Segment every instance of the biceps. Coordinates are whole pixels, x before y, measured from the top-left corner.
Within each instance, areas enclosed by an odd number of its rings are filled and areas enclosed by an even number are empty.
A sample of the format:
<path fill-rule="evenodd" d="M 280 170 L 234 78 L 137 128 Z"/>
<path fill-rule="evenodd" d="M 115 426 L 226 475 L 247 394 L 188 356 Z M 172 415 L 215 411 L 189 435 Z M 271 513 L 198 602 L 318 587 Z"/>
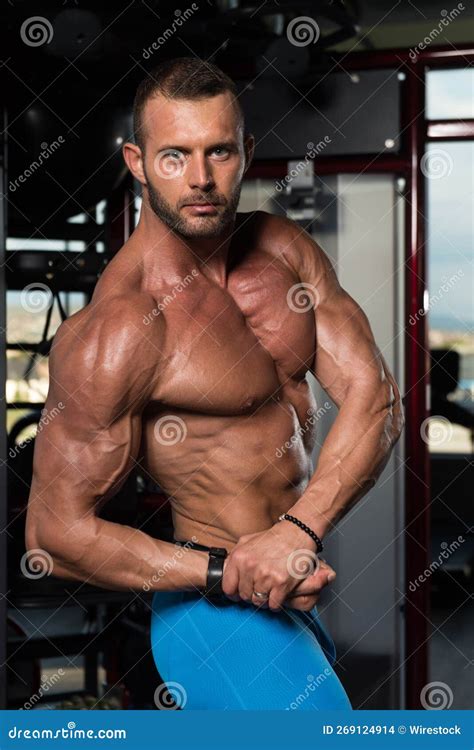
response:
<path fill-rule="evenodd" d="M 52 506 L 59 505 L 62 512 L 68 512 L 68 508 L 74 513 L 78 510 L 83 513 L 94 508 L 98 502 L 107 500 L 119 491 L 134 464 L 140 441 L 140 418 L 127 414 L 109 426 L 100 428 L 95 425 L 85 428 L 80 417 L 76 420 L 60 415 L 36 436 L 33 475 L 33 488 L 38 501 Z"/>
<path fill-rule="evenodd" d="M 383 360 L 377 346 L 367 317 L 356 301 L 340 286 L 331 297 L 327 297 L 315 308 L 316 332 L 316 354 L 313 374 L 338 406 L 343 402 L 350 387 L 356 382 L 359 388 L 372 388 L 384 378 Z"/>

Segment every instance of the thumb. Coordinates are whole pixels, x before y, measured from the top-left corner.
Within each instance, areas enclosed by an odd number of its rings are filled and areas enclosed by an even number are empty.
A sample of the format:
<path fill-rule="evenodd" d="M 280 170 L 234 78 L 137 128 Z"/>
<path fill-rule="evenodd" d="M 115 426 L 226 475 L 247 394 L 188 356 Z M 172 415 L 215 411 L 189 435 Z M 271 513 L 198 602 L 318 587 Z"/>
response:
<path fill-rule="evenodd" d="M 304 579 L 295 589 L 298 593 L 307 593 L 318 592 L 325 586 L 335 580 L 337 575 L 334 569 L 324 561 L 321 560 L 315 571 Z"/>

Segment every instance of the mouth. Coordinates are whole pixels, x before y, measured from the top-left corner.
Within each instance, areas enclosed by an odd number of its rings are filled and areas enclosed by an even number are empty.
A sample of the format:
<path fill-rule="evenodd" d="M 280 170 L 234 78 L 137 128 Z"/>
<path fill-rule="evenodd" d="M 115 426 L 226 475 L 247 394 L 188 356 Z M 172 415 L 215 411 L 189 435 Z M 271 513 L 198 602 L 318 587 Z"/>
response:
<path fill-rule="evenodd" d="M 219 205 L 219 203 L 211 201 L 196 201 L 185 204 L 183 205 L 186 206 L 202 206 L 202 205 L 206 206 L 210 205 L 214 206 L 215 205 Z"/>
<path fill-rule="evenodd" d="M 210 202 L 203 203 L 199 203 L 185 204 L 182 208 L 187 208 L 198 213 L 199 214 L 216 213 L 218 204 Z"/>

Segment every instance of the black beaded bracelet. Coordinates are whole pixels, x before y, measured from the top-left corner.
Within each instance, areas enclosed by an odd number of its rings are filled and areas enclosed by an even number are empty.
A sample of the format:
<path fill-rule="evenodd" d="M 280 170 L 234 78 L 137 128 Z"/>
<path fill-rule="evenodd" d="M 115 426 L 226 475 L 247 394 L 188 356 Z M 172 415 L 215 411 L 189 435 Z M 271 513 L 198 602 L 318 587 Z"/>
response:
<path fill-rule="evenodd" d="M 294 523 L 311 536 L 311 538 L 315 541 L 316 545 L 316 552 L 319 553 L 323 551 L 323 545 L 321 540 L 316 533 L 305 524 L 297 518 L 289 514 L 285 513 L 279 516 L 279 521 L 286 520 L 290 521 Z"/>

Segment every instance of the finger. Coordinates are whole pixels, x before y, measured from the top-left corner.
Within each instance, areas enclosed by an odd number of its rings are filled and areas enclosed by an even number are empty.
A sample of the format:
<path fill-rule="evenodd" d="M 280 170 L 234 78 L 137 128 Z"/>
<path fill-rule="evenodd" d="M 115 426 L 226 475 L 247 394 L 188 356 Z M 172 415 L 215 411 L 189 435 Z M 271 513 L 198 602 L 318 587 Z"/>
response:
<path fill-rule="evenodd" d="M 264 589 L 256 587 L 252 595 L 252 603 L 259 608 L 268 608 L 268 594 L 264 597 L 260 597 L 256 595 L 256 591 L 260 593 L 266 593 Z"/>
<path fill-rule="evenodd" d="M 245 601 L 251 602 L 253 599 L 253 593 L 254 589 L 253 586 L 253 582 L 249 576 L 245 576 L 241 574 L 239 578 L 239 594 L 241 599 Z M 257 591 L 260 589 L 256 589 Z"/>
<path fill-rule="evenodd" d="M 327 565 L 320 567 L 313 575 L 309 576 L 298 585 L 302 587 L 306 586 L 315 588 L 313 590 L 320 590 L 329 583 L 330 583 L 335 579 L 337 575 L 333 568 Z"/>
<path fill-rule="evenodd" d="M 238 600 L 251 601 L 253 592 L 253 577 L 245 570 L 243 558 L 231 553 L 228 559 L 228 567 L 230 583 L 231 588 L 229 592 L 231 597 L 238 596 Z M 224 568 L 223 585 L 223 589 L 227 591 L 224 587 L 226 568 Z"/>
<path fill-rule="evenodd" d="M 271 590 L 269 595 L 268 606 L 271 610 L 275 611 L 279 611 L 282 607 L 286 598 L 287 598 L 289 592 L 281 586 L 274 587 Z"/>
<path fill-rule="evenodd" d="M 226 596 L 233 601 L 240 601 L 239 588 L 239 572 L 237 567 L 229 557 L 224 562 L 222 582 L 222 588 Z"/>
<path fill-rule="evenodd" d="M 263 604 L 267 604 L 271 588 L 271 584 L 267 580 L 266 578 L 260 578 L 260 579 L 252 581 L 249 593 L 248 601 L 250 601 L 254 604 L 258 606 Z M 265 596 L 260 596 L 261 593 Z M 245 593 L 247 590 L 245 587 Z"/>
<path fill-rule="evenodd" d="M 315 595 L 304 595 L 300 596 L 296 596 L 287 598 L 284 603 L 286 607 L 303 611 L 310 611 L 317 604 L 319 596 Z"/>
<path fill-rule="evenodd" d="M 319 599 L 320 595 L 319 592 L 305 592 L 307 593 L 296 594 L 292 594 L 286 597 L 285 601 L 297 601 L 297 602 L 310 598 Z"/>
<path fill-rule="evenodd" d="M 323 572 L 301 581 L 292 593 L 297 595 L 320 594 L 324 588 L 326 586 L 331 582 L 328 578 L 329 573 Z"/>

